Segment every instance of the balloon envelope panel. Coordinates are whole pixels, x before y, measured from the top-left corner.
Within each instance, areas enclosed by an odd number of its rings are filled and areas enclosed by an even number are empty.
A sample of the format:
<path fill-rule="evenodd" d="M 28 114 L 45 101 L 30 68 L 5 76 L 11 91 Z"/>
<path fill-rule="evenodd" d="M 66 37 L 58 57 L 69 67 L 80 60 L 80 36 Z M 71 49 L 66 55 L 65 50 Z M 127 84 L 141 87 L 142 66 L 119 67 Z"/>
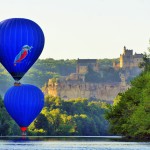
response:
<path fill-rule="evenodd" d="M 0 22 L 0 58 L 1 62 L 3 65 L 12 76 L 15 80 L 20 80 L 23 76 L 39 57 L 43 49 L 45 40 L 43 32 L 39 25 L 32 21 L 28 19 L 22 18 L 11 18 Z"/>
<path fill-rule="evenodd" d="M 34 119 L 35 119 L 42 109 L 44 105 L 44 96 L 40 89 L 35 86 L 27 84 L 22 85 L 18 86 L 14 86 L 9 89 L 8 90 L 5 95 L 4 98 L 4 103 L 7 110 L 10 115 L 17 123 L 20 127 L 28 127 Z"/>

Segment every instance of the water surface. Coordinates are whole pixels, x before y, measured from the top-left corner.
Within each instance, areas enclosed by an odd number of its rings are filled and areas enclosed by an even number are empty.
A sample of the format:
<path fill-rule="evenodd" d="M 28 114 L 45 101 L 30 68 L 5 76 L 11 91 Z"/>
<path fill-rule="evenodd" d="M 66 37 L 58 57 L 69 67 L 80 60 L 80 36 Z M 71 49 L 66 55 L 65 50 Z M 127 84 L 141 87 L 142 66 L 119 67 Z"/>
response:
<path fill-rule="evenodd" d="M 121 140 L 121 137 L 25 137 L 27 138 L 21 137 L 0 137 L 0 150 L 150 150 L 150 142 L 126 142 Z"/>

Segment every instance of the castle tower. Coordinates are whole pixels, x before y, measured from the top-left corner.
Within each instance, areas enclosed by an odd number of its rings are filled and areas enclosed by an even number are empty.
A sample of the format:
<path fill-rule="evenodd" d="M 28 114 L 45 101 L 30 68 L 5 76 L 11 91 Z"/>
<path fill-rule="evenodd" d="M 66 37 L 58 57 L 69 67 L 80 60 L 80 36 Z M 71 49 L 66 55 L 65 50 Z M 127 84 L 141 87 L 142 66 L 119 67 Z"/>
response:
<path fill-rule="evenodd" d="M 120 68 L 127 68 L 138 67 L 139 63 L 142 62 L 143 58 L 143 54 L 136 54 L 136 52 L 133 56 L 133 50 L 126 49 L 125 45 L 123 49 L 123 54 L 120 54 Z"/>

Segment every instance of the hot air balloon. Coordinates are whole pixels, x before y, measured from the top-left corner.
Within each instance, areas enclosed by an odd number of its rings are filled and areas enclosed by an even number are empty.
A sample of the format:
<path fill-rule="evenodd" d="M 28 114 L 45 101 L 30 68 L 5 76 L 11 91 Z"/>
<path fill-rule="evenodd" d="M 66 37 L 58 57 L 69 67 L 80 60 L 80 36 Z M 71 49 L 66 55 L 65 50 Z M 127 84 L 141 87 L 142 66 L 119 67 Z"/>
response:
<path fill-rule="evenodd" d="M 10 115 L 16 122 L 20 127 L 21 131 L 24 133 L 27 129 L 27 128 L 31 123 L 37 116 L 40 112 L 42 109 L 44 105 L 44 96 L 40 89 L 33 85 L 27 84 L 18 84 L 17 86 L 13 86 L 10 88 L 9 88 L 4 97 L 4 104 L 6 108 L 6 109 Z"/>
<path fill-rule="evenodd" d="M 23 18 L 11 18 L 0 22 L 0 59 L 2 64 L 6 69 L 12 76 L 16 81 L 19 81 L 39 57 L 43 49 L 45 40 L 43 32 L 39 25 L 31 20 Z"/>

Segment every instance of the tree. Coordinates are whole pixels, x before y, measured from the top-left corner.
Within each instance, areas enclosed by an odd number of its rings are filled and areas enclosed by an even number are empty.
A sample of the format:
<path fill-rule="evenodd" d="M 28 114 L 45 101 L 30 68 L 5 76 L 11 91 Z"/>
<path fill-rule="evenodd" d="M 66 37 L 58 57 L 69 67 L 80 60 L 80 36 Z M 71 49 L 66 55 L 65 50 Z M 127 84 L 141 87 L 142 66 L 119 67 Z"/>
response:
<path fill-rule="evenodd" d="M 92 102 L 82 98 L 67 100 L 69 101 L 65 101 L 58 97 L 45 96 L 45 106 L 42 111 L 41 113 L 29 128 L 29 134 L 32 135 L 61 135 L 71 135 L 84 135 L 82 136 L 91 135 L 107 135 L 108 133 L 107 131 L 108 123 L 104 118 L 104 113 L 105 107 L 104 109 L 104 104 L 101 104 L 101 102 Z"/>
<path fill-rule="evenodd" d="M 41 112 L 41 115 L 40 113 L 34 122 L 34 124 L 35 128 L 40 129 L 49 130 L 48 127 L 48 121 L 46 117 L 45 118 L 45 114 L 44 116 Z"/>
<path fill-rule="evenodd" d="M 150 95 L 149 97 L 150 85 L 150 72 L 146 71 L 141 74 L 137 77 L 131 82 L 131 88 L 126 91 L 127 92 L 121 93 L 120 93 L 118 97 L 115 99 L 114 104 L 113 106 L 109 106 L 109 109 L 106 114 L 106 118 L 107 118 L 110 124 L 110 131 L 115 134 L 122 135 L 129 137 L 144 138 L 142 137 L 148 138 L 150 135 L 150 119 L 149 121 L 150 115 L 149 111 L 150 105 L 149 101 Z"/>
<path fill-rule="evenodd" d="M 144 71 L 150 71 L 150 54 L 144 53 L 143 58 L 143 63 L 142 61 L 139 65 L 139 67 L 144 69 Z"/>
<path fill-rule="evenodd" d="M 1 109 L 0 114 L 0 134 L 4 136 L 7 135 L 14 135 L 20 133 L 19 129 L 16 124 L 11 118 L 7 112 L 4 106 L 3 100 L 1 96 L 0 97 L 0 111 Z M 15 128 L 15 130 L 11 130 L 13 129 L 14 126 Z"/>
<path fill-rule="evenodd" d="M 139 65 L 139 67 L 144 69 L 145 73 L 146 71 L 150 71 L 150 54 L 149 54 L 145 52 L 143 56 L 143 63 L 142 61 Z M 148 52 L 150 52 L 150 47 L 148 47 Z M 149 43 L 150 45 L 150 41 L 149 39 Z"/>
<path fill-rule="evenodd" d="M 88 67 L 88 71 L 85 75 L 85 81 L 88 82 L 97 82 L 95 83 L 100 82 L 100 74 L 96 72 L 89 66 Z"/>

